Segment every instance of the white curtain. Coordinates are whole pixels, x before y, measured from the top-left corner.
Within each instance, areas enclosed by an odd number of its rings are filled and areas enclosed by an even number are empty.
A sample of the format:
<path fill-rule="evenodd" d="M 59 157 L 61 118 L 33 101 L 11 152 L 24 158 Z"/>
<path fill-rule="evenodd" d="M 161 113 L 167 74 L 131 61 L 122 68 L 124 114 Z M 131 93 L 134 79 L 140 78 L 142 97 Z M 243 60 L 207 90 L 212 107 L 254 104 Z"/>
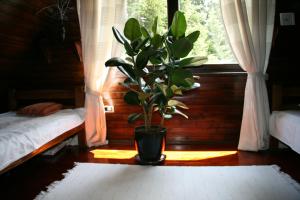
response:
<path fill-rule="evenodd" d="M 275 0 L 221 0 L 221 10 L 226 31 L 234 54 L 241 67 L 248 73 L 247 84 L 246 82 L 243 116 L 238 149 L 243 150 L 256 151 L 268 148 L 269 143 L 268 126 L 269 117 L 270 113 L 266 85 L 265 80 L 271 46 L 273 32 L 275 9 Z"/>
<path fill-rule="evenodd" d="M 106 121 L 102 96 L 104 89 L 108 88 L 112 80 L 113 72 L 110 68 L 106 68 L 104 64 L 107 59 L 119 55 L 120 51 L 120 45 L 117 45 L 112 32 L 112 26 L 120 27 L 122 23 L 124 12 L 124 0 L 77 0 L 77 7 L 79 19 L 81 35 L 82 51 L 84 70 L 86 94 L 85 100 L 86 116 L 85 124 L 87 145 L 90 147 L 101 145 L 107 143 L 106 138 Z"/>

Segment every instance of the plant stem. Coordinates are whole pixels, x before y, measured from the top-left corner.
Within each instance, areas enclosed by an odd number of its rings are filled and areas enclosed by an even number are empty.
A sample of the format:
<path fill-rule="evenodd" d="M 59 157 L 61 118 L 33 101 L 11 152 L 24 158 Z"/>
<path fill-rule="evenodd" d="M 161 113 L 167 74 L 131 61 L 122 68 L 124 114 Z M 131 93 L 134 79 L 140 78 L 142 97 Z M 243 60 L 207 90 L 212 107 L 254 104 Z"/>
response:
<path fill-rule="evenodd" d="M 165 120 L 164 115 L 162 115 L 160 123 L 160 126 L 163 127 L 164 125 L 164 118 Z M 166 109 L 164 109 L 163 112 L 164 114 L 166 111 Z"/>
<path fill-rule="evenodd" d="M 149 126 L 151 126 L 152 118 L 153 109 L 153 105 L 152 103 L 149 107 L 148 115 L 149 119 Z"/>
<path fill-rule="evenodd" d="M 160 124 L 161 127 L 165 126 L 164 125 L 164 117 L 162 116 Z"/>
<path fill-rule="evenodd" d="M 148 117 L 149 112 L 147 110 L 146 105 L 143 105 L 144 120 L 144 123 L 146 131 L 148 130 L 150 126 L 149 125 L 149 115 Z"/>

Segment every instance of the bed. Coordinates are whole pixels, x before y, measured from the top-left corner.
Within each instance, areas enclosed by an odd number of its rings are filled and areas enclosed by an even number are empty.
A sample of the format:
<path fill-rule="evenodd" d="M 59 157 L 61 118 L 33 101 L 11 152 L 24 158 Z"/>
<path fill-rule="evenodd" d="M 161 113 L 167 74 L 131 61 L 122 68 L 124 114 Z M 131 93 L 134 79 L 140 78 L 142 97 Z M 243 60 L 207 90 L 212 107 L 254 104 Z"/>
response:
<path fill-rule="evenodd" d="M 69 138 L 79 133 L 79 138 L 80 144 L 84 143 L 84 109 L 82 108 L 84 100 L 84 95 L 82 87 L 76 87 L 75 89 L 63 90 L 12 90 L 9 95 L 10 99 L 10 106 L 13 111 L 23 102 L 31 103 L 45 101 L 53 101 L 63 103 L 65 108 L 53 114 L 41 117 L 25 116 L 19 115 L 14 111 L 0 114 L 0 175 L 24 162 L 36 155 L 41 153 Z"/>
<path fill-rule="evenodd" d="M 277 142 L 274 142 L 274 138 L 288 146 L 295 151 L 300 154 L 300 106 L 299 108 L 300 87 L 285 87 L 281 85 L 273 85 L 272 92 L 272 113 L 270 119 L 269 127 L 271 138 L 272 136 L 271 140 L 274 146 L 278 146 Z"/>

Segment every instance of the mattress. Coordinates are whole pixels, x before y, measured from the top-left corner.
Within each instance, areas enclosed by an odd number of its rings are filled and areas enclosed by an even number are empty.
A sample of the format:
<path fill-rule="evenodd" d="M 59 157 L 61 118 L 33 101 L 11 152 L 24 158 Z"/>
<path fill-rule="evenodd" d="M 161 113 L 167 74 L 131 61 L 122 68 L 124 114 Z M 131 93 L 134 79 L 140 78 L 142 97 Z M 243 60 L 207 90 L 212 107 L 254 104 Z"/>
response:
<path fill-rule="evenodd" d="M 270 134 L 293 149 L 295 151 L 300 154 L 300 111 L 273 111 L 271 116 L 270 119 Z"/>
<path fill-rule="evenodd" d="M 76 109 L 65 109 L 50 115 L 41 117 L 36 117 L 22 116 L 18 115 L 14 112 L 9 112 L 0 114 L 0 170 L 4 169 L 7 166 L 11 163 L 21 158 L 42 146 L 53 139 L 69 130 L 78 126 L 84 122 L 84 108 L 78 108 Z"/>

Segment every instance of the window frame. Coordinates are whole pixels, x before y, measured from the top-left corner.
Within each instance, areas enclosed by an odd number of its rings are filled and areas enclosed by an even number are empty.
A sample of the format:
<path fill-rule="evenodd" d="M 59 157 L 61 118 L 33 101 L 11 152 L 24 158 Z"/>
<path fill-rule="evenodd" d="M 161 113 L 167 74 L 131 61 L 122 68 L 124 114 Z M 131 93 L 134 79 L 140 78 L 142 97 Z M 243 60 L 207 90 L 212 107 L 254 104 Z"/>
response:
<path fill-rule="evenodd" d="M 214 72 L 220 73 L 224 72 L 225 73 L 233 72 L 234 73 L 244 73 L 244 71 L 243 71 L 238 63 L 236 64 L 225 64 L 227 63 L 221 64 L 215 64 L 211 63 L 213 64 L 204 64 L 200 66 L 199 67 L 199 72 L 204 73 L 216 73 Z M 179 0 L 167 0 L 167 9 L 168 25 L 170 28 L 172 21 L 173 17 L 176 11 L 179 10 Z"/>

